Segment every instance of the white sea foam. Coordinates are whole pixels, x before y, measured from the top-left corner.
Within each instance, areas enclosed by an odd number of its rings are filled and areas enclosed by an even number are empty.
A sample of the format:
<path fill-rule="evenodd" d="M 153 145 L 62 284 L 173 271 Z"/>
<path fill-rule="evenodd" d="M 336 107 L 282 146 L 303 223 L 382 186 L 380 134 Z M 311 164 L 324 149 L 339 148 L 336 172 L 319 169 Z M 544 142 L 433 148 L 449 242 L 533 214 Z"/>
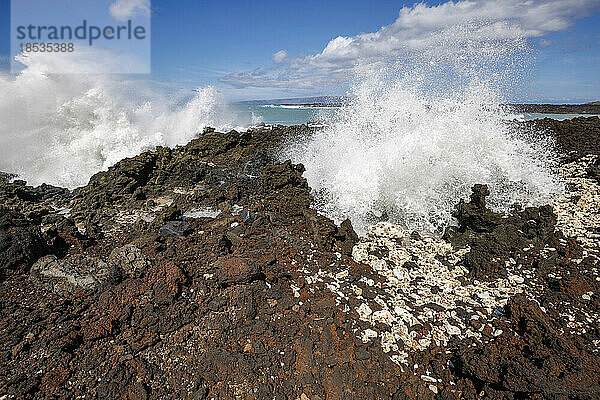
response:
<path fill-rule="evenodd" d="M 259 107 L 263 108 L 267 108 L 286 109 L 305 109 L 320 108 L 322 107 L 317 107 L 306 105 L 284 105 L 273 104 L 269 105 L 262 105 Z"/>
<path fill-rule="evenodd" d="M 85 61 L 65 58 L 53 58 L 43 54 L 34 54 L 20 59 L 26 67 L 17 77 L 0 76 L 0 170 L 15 173 L 32 184 L 48 183 L 72 188 L 86 184 L 91 175 L 112 165 L 123 158 L 132 156 L 158 145 L 172 146 L 186 143 L 208 126 L 226 129 L 234 126 L 234 119 L 215 89 L 210 87 L 198 89 L 191 98 L 183 102 L 138 80 L 128 80 L 111 75 L 84 74 L 47 74 L 48 63 L 61 62 L 66 72 L 80 71 L 93 72 L 88 70 L 97 61 L 88 57 Z"/>
<path fill-rule="evenodd" d="M 314 192 L 319 209 L 337 221 L 349 218 L 361 233 L 370 225 L 385 218 L 409 228 L 438 232 L 452 222 L 451 211 L 460 198 L 468 199 L 472 185 L 478 183 L 488 184 L 491 190 L 490 205 L 497 210 L 507 210 L 515 201 L 526 206 L 547 201 L 564 188 L 551 171 L 552 153 L 549 144 L 530 140 L 524 132 L 515 132 L 509 117 L 500 106 L 511 89 L 519 86 L 529 59 L 527 44 L 518 38 L 505 42 L 489 41 L 469 42 L 469 26 L 431 33 L 440 35 L 440 40 L 433 40 L 430 48 L 417 53 L 407 48 L 406 57 L 386 64 L 357 69 L 357 79 L 349 94 L 350 104 L 339 109 L 334 122 L 308 139 L 295 142 L 282 152 L 281 158 L 303 163 L 306 168 L 305 176 Z"/>

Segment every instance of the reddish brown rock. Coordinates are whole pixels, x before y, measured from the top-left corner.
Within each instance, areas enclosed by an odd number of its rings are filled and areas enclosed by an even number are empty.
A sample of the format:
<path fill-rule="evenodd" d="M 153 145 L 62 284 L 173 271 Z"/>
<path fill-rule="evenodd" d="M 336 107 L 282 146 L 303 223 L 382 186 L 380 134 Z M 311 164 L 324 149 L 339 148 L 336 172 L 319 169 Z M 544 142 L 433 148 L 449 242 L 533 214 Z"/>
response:
<path fill-rule="evenodd" d="M 214 264 L 215 271 L 215 275 L 219 282 L 223 286 L 230 286 L 236 284 L 241 284 L 248 283 L 254 280 L 260 279 L 263 275 L 261 267 L 251 260 L 238 257 L 230 257 L 228 256 L 219 258 Z"/>
<path fill-rule="evenodd" d="M 22 214 L 8 210 L 0 206 L 0 280 L 9 275 L 14 274 L 21 274 L 27 272 L 31 266 L 38 258 L 47 253 L 48 249 L 46 243 L 42 238 L 40 228 Z"/>
<path fill-rule="evenodd" d="M 581 339 L 564 333 L 551 318 L 543 312 L 537 304 L 523 296 L 519 295 L 512 298 L 507 307 L 509 318 L 520 337 L 505 333 L 484 347 L 479 346 L 464 349 L 459 352 L 459 370 L 485 390 L 513 395 L 518 393 L 530 396 L 540 395 L 544 398 L 556 398 L 560 397 L 584 399 L 595 399 L 600 391 L 600 358 L 584 345 Z"/>
<path fill-rule="evenodd" d="M 311 208 L 310 190 L 299 166 L 289 163 L 274 163 L 273 153 L 287 134 L 310 134 L 308 127 L 277 128 L 243 132 L 210 132 L 177 149 L 160 148 L 121 162 L 94 177 L 89 185 L 74 192 L 9 184 L 0 185 L 0 200 L 27 219 L 26 229 L 47 228 L 48 237 L 57 242 L 48 248 L 60 261 L 71 255 L 105 261 L 127 272 L 122 278 L 65 298 L 33 284 L 23 273 L 32 259 L 27 257 L 0 282 L 0 397 L 20 399 L 56 398 L 203 399 L 451 399 L 598 398 L 598 356 L 589 347 L 600 335 L 598 328 L 590 327 L 585 334 L 571 335 L 563 315 L 569 302 L 581 314 L 600 311 L 597 283 L 592 273 L 598 262 L 589 253 L 583 262 L 570 260 L 584 255 L 576 243 L 551 243 L 554 222 L 548 209 L 521 210 L 513 219 L 503 219 L 485 208 L 485 191 L 482 187 L 462 209 L 463 225 L 482 240 L 474 245 L 472 263 L 482 275 L 502 275 L 509 254 L 528 265 L 541 277 L 540 301 L 546 312 L 537 304 L 521 297 L 512 298 L 506 310 L 496 310 L 494 324 L 472 320 L 471 329 L 483 331 L 484 341 L 456 340 L 445 346 L 410 353 L 408 365 L 398 366 L 384 353 L 378 337 L 363 343 L 359 334 L 368 326 L 356 318 L 355 308 L 364 301 L 377 311 L 381 279 L 369 266 L 355 263 L 348 257 L 356 238 L 348 221 L 338 226 Z M 190 232 L 175 239 L 161 237 L 159 230 L 166 220 L 179 220 L 187 210 L 208 207 L 222 211 L 216 218 L 185 218 Z M 325 283 L 308 277 L 347 275 L 347 285 L 356 285 L 361 298 L 348 293 L 347 305 Z M 539 247 L 556 244 L 557 251 L 545 258 L 533 251 L 529 255 L 517 254 L 522 239 Z M 73 200 L 73 216 L 63 216 L 48 203 L 67 205 Z M 135 215 L 154 211 L 156 218 L 135 219 Z M 432 326 L 412 325 L 411 331 L 424 332 Z M 424 382 L 420 375 L 430 375 L 439 380 Z M 495 240 L 501 242 L 486 251 L 486 246 Z M 9 230 L 19 226 L 11 222 Z"/>

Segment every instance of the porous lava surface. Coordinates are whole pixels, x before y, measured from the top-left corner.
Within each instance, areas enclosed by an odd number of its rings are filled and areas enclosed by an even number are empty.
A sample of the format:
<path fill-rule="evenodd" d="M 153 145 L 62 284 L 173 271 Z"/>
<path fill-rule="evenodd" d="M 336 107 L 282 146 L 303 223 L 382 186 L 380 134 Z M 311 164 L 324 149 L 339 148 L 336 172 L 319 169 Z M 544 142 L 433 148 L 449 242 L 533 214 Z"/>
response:
<path fill-rule="evenodd" d="M 45 185 L 34 188 L 5 174 L 0 175 L 0 399 L 435 399 L 596 399 L 600 397 L 598 227 L 587 218 L 576 226 L 577 217 L 594 215 L 596 178 L 600 120 L 591 118 L 564 122 L 540 121 L 565 155 L 576 150 L 577 156 L 563 159 L 564 174 L 573 179 L 572 189 L 582 192 L 546 206 L 516 210 L 506 217 L 485 208 L 486 186 L 477 184 L 469 201 L 457 199 L 455 228 L 449 228 L 444 237 L 426 237 L 385 224 L 373 228 L 373 236 L 359 239 L 348 220 L 338 225 L 315 211 L 302 165 L 276 161 L 277 150 L 291 136 L 311 134 L 311 127 L 264 127 L 242 132 L 219 133 L 209 129 L 184 147 L 156 149 L 125 160 L 91 178 L 89 185 L 72 191 Z M 596 141 L 581 145 L 582 137 Z"/>

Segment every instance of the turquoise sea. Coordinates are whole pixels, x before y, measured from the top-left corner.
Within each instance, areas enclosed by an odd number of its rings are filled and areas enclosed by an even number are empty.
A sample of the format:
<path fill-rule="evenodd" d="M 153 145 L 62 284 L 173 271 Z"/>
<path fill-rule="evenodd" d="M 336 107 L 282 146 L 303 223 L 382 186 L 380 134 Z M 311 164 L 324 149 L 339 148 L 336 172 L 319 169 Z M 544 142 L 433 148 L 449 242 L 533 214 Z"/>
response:
<path fill-rule="evenodd" d="M 295 125 L 306 124 L 312 121 L 319 121 L 334 119 L 337 107 L 314 107 L 295 105 L 291 106 L 281 105 L 248 105 L 234 104 L 229 107 L 236 114 L 234 118 L 238 121 L 248 121 L 253 125 L 261 123 L 276 125 Z"/>
<path fill-rule="evenodd" d="M 312 121 L 322 121 L 331 120 L 335 118 L 337 107 L 319 107 L 296 105 L 256 105 L 234 104 L 229 107 L 235 115 L 235 120 L 248 124 L 255 125 L 262 122 L 266 124 L 294 125 L 306 124 Z M 546 118 L 550 118 L 558 120 L 563 120 L 583 116 L 593 116 L 591 115 L 567 114 L 518 113 L 514 115 L 514 118 L 520 120 L 532 120 Z"/>

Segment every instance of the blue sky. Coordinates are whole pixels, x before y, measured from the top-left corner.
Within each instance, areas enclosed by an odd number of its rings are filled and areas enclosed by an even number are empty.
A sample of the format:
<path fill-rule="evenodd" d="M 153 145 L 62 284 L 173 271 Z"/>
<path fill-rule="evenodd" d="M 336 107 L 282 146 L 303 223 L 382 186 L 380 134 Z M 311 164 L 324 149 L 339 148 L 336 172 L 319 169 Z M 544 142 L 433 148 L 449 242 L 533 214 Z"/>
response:
<path fill-rule="evenodd" d="M 437 8 L 442 2 L 429 1 L 421 9 L 414 9 L 399 20 L 399 12 L 404 7 L 412 7 L 415 2 L 339 0 L 268 1 L 154 0 L 152 4 L 152 80 L 164 82 L 178 88 L 191 88 L 209 85 L 216 86 L 232 100 L 338 94 L 343 94 L 346 87 L 344 76 L 353 54 L 362 55 L 371 51 L 365 47 L 365 37 L 370 41 L 380 36 L 359 36 L 380 31 L 377 35 L 413 39 L 432 28 L 426 24 L 449 20 L 451 15 L 497 15 L 503 1 L 484 0 L 479 8 L 463 10 L 452 4 Z M 531 85 L 522 95 L 521 101 L 578 102 L 600 99 L 600 1 L 586 0 L 537 1 L 539 9 L 524 17 L 517 0 L 506 0 L 506 5 L 513 7 L 513 14 L 506 14 L 522 26 L 528 41 L 535 47 L 535 62 L 530 72 Z M 0 0 L 0 68 L 8 68 L 9 46 L 10 0 Z M 353 38 L 349 46 L 342 42 L 344 54 L 339 53 L 340 42 L 330 43 L 338 36 Z M 287 56 L 278 65 L 271 57 L 282 49 Z M 544 3 L 556 3 L 553 10 L 543 7 Z M 408 30 L 400 25 L 409 24 L 416 23 Z M 548 21 L 559 21 L 548 27 Z"/>

